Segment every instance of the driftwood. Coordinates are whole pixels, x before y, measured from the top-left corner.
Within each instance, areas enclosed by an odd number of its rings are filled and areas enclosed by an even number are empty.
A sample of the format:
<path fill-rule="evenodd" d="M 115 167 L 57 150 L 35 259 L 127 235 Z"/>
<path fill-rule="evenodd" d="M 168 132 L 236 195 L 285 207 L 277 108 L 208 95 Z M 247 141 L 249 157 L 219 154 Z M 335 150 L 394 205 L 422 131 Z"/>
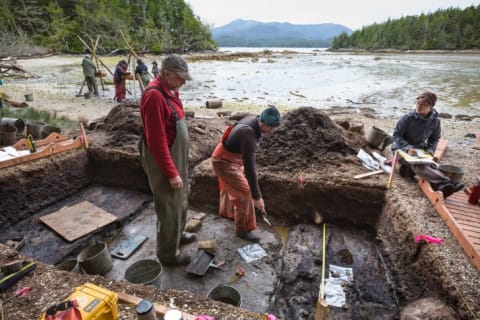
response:
<path fill-rule="evenodd" d="M 27 103 L 22 101 L 22 102 L 17 101 L 4 97 L 3 100 L 8 103 L 13 107 L 20 108 L 27 108 L 30 106 Z"/>
<path fill-rule="evenodd" d="M 28 73 L 26 70 L 19 66 L 13 63 L 0 62 L 0 73 L 5 73 L 11 70 L 18 71 L 24 73 Z M 6 70 L 3 70 L 4 69 Z"/>

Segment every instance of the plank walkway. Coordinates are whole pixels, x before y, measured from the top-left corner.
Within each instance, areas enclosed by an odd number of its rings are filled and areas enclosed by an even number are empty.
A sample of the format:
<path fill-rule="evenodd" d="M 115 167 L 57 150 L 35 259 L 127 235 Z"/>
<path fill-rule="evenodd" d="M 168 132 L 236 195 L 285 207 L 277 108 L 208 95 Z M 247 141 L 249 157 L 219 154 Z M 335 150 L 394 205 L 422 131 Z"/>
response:
<path fill-rule="evenodd" d="M 439 191 L 434 191 L 429 182 L 421 178 L 417 182 L 438 213 L 447 225 L 452 233 L 457 239 L 467 255 L 480 272 L 480 206 L 468 203 L 468 195 L 463 191 L 457 192 L 443 200 L 443 194 Z"/>

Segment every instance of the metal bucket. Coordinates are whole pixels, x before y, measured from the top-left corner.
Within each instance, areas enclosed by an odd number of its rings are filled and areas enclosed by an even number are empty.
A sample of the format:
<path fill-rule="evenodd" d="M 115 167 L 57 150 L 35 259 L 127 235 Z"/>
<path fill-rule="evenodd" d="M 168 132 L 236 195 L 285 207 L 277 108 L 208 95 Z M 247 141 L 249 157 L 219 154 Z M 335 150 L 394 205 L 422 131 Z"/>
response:
<path fill-rule="evenodd" d="M 33 94 L 31 93 L 26 94 L 24 95 L 25 99 L 25 101 L 32 102 L 33 102 Z"/>
<path fill-rule="evenodd" d="M 27 122 L 26 127 L 27 125 L 27 135 L 32 135 L 32 138 L 35 139 L 40 139 L 41 137 L 41 132 L 44 125 L 45 127 L 46 123 L 40 122 Z"/>
<path fill-rule="evenodd" d="M 111 256 L 106 243 L 100 242 L 84 249 L 78 254 L 77 259 L 80 264 L 85 271 L 89 274 L 93 274 L 104 275 L 112 269 L 112 263 Z"/>
<path fill-rule="evenodd" d="M 78 263 L 77 259 L 67 259 L 57 265 L 56 266 L 57 269 L 75 273 L 82 273 L 81 270 L 80 264 Z"/>
<path fill-rule="evenodd" d="M 374 126 L 372 126 L 367 133 L 366 139 L 368 144 L 373 147 L 382 150 L 388 145 L 392 143 L 393 141 L 392 137 L 389 135 L 384 131 Z"/>
<path fill-rule="evenodd" d="M 20 119 L 12 118 L 0 118 L 0 125 L 8 125 L 13 126 L 17 128 L 17 133 L 19 134 L 23 133 L 23 132 L 25 128 L 25 124 L 24 120 Z"/>
<path fill-rule="evenodd" d="M 0 146 L 8 146 L 12 145 L 16 143 L 16 135 L 17 131 L 16 127 L 8 125 L 0 125 Z"/>
<path fill-rule="evenodd" d="M 461 168 L 456 166 L 450 165 L 445 165 L 443 164 L 438 166 L 438 169 L 453 181 L 456 182 L 460 182 L 463 180 L 464 174 L 464 169 Z"/>
<path fill-rule="evenodd" d="M 213 300 L 218 301 L 239 307 L 241 306 L 241 296 L 239 292 L 234 288 L 230 286 L 224 285 L 219 285 L 210 290 L 208 294 L 207 293 L 207 298 Z"/>
<path fill-rule="evenodd" d="M 149 259 L 141 260 L 136 262 L 131 265 L 126 269 L 124 278 L 128 281 L 132 283 L 138 284 L 153 285 L 160 290 L 161 282 L 161 277 L 163 270 L 161 263 L 155 260 Z"/>

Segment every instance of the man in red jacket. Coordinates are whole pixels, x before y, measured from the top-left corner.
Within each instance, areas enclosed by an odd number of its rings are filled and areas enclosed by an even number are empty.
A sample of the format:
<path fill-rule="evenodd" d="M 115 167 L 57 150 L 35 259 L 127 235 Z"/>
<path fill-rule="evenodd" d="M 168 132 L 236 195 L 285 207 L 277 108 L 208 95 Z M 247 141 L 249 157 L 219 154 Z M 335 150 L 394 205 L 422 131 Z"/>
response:
<path fill-rule="evenodd" d="M 189 73 L 187 64 L 181 56 L 173 54 L 166 57 L 162 62 L 159 75 L 149 83 L 142 97 L 140 109 L 143 126 L 143 135 L 140 147 L 142 165 L 148 177 L 149 184 L 154 197 L 155 209 L 157 216 L 157 256 L 162 263 L 174 265 L 188 264 L 191 260 L 189 256 L 180 253 L 179 246 L 196 240 L 196 235 L 183 232 L 188 206 L 188 189 L 187 172 L 188 150 L 188 134 L 183 107 L 178 90 L 188 80 L 192 79 Z"/>

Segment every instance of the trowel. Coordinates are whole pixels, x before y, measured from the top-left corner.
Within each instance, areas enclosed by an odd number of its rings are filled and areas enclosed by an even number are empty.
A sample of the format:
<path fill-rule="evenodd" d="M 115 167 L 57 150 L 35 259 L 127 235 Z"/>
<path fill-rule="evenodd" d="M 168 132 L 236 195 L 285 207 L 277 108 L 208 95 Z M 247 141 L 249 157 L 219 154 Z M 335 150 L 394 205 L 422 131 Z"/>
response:
<path fill-rule="evenodd" d="M 267 217 L 267 213 L 265 210 L 261 212 L 263 220 L 270 226 L 272 225 L 270 221 L 269 221 Z"/>

